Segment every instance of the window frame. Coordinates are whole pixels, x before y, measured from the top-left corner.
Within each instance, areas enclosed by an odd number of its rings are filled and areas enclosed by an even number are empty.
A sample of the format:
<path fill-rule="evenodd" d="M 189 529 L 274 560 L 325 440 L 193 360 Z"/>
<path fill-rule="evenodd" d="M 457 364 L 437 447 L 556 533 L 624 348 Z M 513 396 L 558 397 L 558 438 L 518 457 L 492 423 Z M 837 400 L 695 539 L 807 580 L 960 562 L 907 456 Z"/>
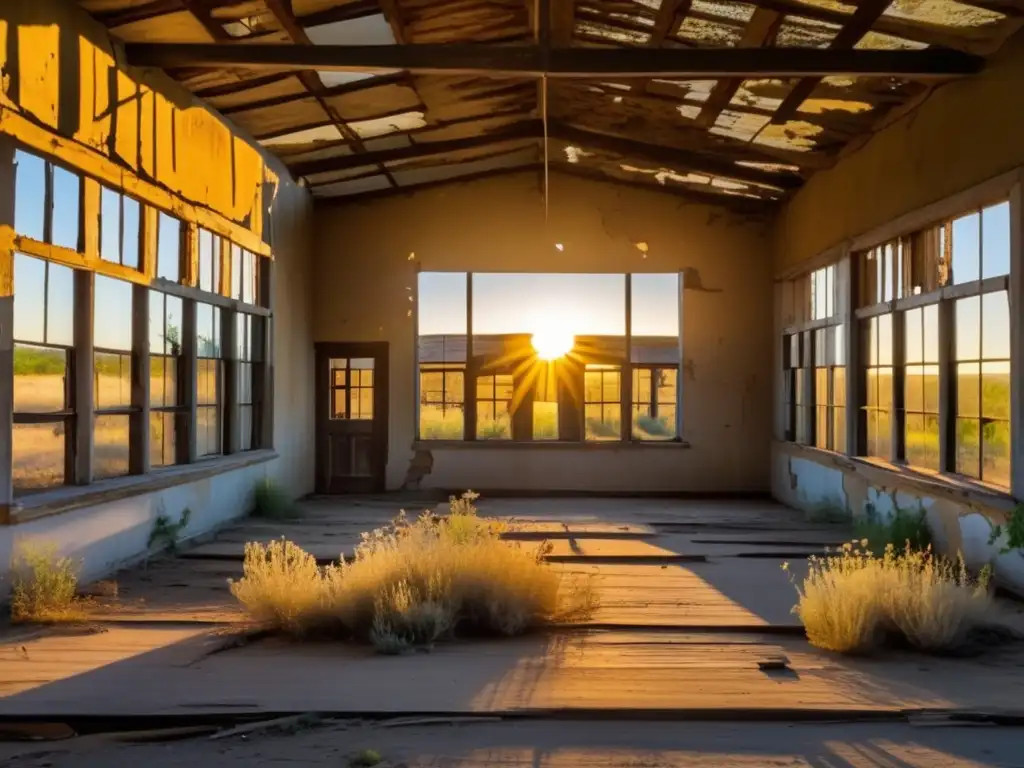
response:
<path fill-rule="evenodd" d="M 53 157 L 49 147 L 44 151 L 0 134 L 0 194 L 0 200 L 9 200 L 7 208 L 0 207 L 0 225 L 14 227 L 15 153 L 23 152 L 45 163 L 43 194 L 44 236 L 41 241 L 15 232 L 10 248 L 0 248 L 0 267 L 7 265 L 9 277 L 0 286 L 0 343 L 5 352 L 0 355 L 0 374 L 13 378 L 13 333 L 9 326 L 17 287 L 11 274 L 15 252 L 72 269 L 74 292 L 74 343 L 66 349 L 66 410 L 60 413 L 14 414 L 13 408 L 0 435 L 0 464 L 8 463 L 7 472 L 0 471 L 0 524 L 17 521 L 18 510 L 44 510 L 44 514 L 63 511 L 80 496 L 95 497 L 107 488 L 152 485 L 147 476 L 185 483 L 190 474 L 209 472 L 206 466 L 192 470 L 180 465 L 196 464 L 196 378 L 198 351 L 194 338 L 197 302 L 217 305 L 222 317 L 222 382 L 221 456 L 202 464 L 241 466 L 243 449 L 238 438 L 240 408 L 252 408 L 252 452 L 272 451 L 271 354 L 270 332 L 273 260 L 269 246 L 240 226 L 141 183 L 134 186 L 129 198 L 138 206 L 139 238 L 137 267 L 124 264 L 124 205 L 129 193 L 105 177 L 92 176 Z M 132 299 L 132 349 L 115 351 L 130 358 L 131 404 L 97 408 L 93 381 L 97 355 L 109 351 L 94 345 L 94 318 L 103 308 L 93 306 L 97 274 L 130 284 Z M 14 494 L 12 429 L 17 422 L 62 420 L 66 424 L 64 484 Z M 168 407 L 150 403 L 150 292 L 178 298 L 182 307 L 182 342 L 178 364 L 178 405 Z M 99 478 L 95 453 L 95 419 L 112 414 L 129 417 L 129 477 Z M 52 243 L 54 198 L 53 167 L 74 174 L 78 180 L 78 247 L 74 249 Z M 180 414 L 174 421 L 176 446 L 174 466 L 152 467 L 150 458 L 150 416 L 165 411 Z M 207 228 L 221 243 L 215 255 L 220 277 L 214 293 L 198 289 L 198 232 Z M 232 263 L 230 253 L 236 234 L 241 247 L 251 254 L 253 296 L 246 302 L 230 297 Z M 100 256 L 104 189 L 118 196 L 118 261 Z M 251 360 L 239 360 L 241 350 L 234 348 L 234 327 L 238 316 L 252 316 Z M 245 365 L 251 365 L 251 403 L 241 403 L 225 390 Z M 160 258 L 177 258 L 178 281 L 157 276 L 158 251 Z M 160 244 L 159 223 L 165 217 L 179 222 L 179 236 Z M 0 386 L 0 398 L 13 406 L 13 391 Z M 176 255 L 171 257 L 167 242 L 177 239 Z"/>
<path fill-rule="evenodd" d="M 594 448 L 598 446 L 649 445 L 665 445 L 690 446 L 682 437 L 684 420 L 682 374 L 683 346 L 684 272 L 618 273 L 624 277 L 625 353 L 623 359 L 600 356 L 590 362 L 597 364 L 612 364 L 618 366 L 620 378 L 620 397 L 618 402 L 622 415 L 619 439 L 595 440 L 585 438 L 585 394 L 581 392 L 574 398 L 564 382 L 558 382 L 556 394 L 559 426 L 558 439 L 533 436 L 533 410 L 536 394 L 532 387 L 522 393 L 521 400 L 510 417 L 512 426 L 511 439 L 478 438 L 476 384 L 478 377 L 514 373 L 512 369 L 482 364 L 473 358 L 473 274 L 503 274 L 499 272 L 476 273 L 460 270 L 431 270 L 440 273 L 464 275 L 466 280 L 465 362 L 445 362 L 445 366 L 463 366 L 464 395 L 463 439 L 429 438 L 422 435 L 421 400 L 421 373 L 435 371 L 441 364 L 419 362 L 419 316 L 414 310 L 411 314 L 414 320 L 412 329 L 414 358 L 415 441 L 425 448 L 442 447 L 467 447 L 489 445 L 563 446 Z M 671 274 L 678 278 L 679 346 L 679 363 L 651 365 L 631 362 L 632 332 L 632 274 Z M 652 368 L 676 371 L 676 434 L 674 438 L 646 439 L 633 437 L 632 379 L 634 369 Z M 580 383 L 582 388 L 585 364 L 571 363 L 581 368 Z M 519 383 L 517 376 L 512 383 L 515 388 Z M 419 281 L 417 272 L 416 289 L 418 293 Z"/>

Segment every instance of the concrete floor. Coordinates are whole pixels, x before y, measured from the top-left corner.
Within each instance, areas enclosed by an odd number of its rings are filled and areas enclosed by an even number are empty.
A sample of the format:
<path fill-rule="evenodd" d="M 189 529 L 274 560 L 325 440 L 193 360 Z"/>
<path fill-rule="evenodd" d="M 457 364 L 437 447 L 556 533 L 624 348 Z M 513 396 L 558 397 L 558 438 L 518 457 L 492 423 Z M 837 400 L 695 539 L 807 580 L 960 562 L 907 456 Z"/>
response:
<path fill-rule="evenodd" d="M 203 545 L 118 575 L 118 598 L 102 600 L 97 632 L 0 638 L 0 724 L 41 717 L 95 730 L 95 718 L 110 718 L 102 728 L 129 728 L 191 724 L 204 718 L 266 717 L 314 711 L 339 717 L 474 716 L 674 720 L 669 739 L 650 726 L 508 724 L 444 730 L 453 740 L 443 759 L 429 756 L 436 743 L 416 741 L 416 729 L 385 729 L 374 739 L 411 749 L 408 765 L 835 765 L 1004 765 L 985 761 L 990 735 L 1001 745 L 1003 729 L 985 729 L 986 739 L 964 746 L 978 730 L 923 728 L 916 712 L 1019 710 L 1024 697 L 1024 649 L 1009 646 L 975 659 L 940 659 L 893 653 L 877 659 L 849 659 L 810 648 L 791 609 L 796 593 L 780 566 L 784 559 L 795 562 L 849 538 L 850 530 L 808 522 L 791 510 L 769 503 L 564 499 L 556 500 L 484 500 L 481 514 L 516 518 L 517 546 L 535 547 L 548 538 L 554 568 L 594 575 L 603 605 L 585 626 L 514 639 L 441 644 L 430 655 L 375 657 L 368 649 L 335 644 L 297 645 L 270 638 L 232 647 L 243 620 L 227 589 L 227 578 L 240 576 L 244 542 L 286 536 L 325 560 L 351 552 L 360 532 L 381 525 L 394 513 L 386 505 L 317 501 L 304 505 L 302 518 L 284 523 L 246 520 Z M 214 754 L 217 760 L 269 762 L 277 750 L 297 749 L 314 763 L 352 746 L 355 730 L 333 727 L 265 742 L 267 753 L 254 754 L 249 743 L 201 742 L 155 747 L 97 747 L 108 761 L 110 749 L 135 749 L 141 759 L 168 766 Z M 797 721 L 867 717 L 899 719 L 902 726 L 873 724 L 855 744 L 832 726 L 796 726 Z M 735 726 L 681 726 L 691 719 L 771 721 L 784 724 L 741 728 L 745 741 L 737 740 Z M 622 752 L 594 746 L 617 732 Z M 785 670 L 762 669 L 764 661 L 786 659 Z M 539 757 L 527 747 L 550 742 Z M 76 765 L 90 764 L 91 746 Z"/>

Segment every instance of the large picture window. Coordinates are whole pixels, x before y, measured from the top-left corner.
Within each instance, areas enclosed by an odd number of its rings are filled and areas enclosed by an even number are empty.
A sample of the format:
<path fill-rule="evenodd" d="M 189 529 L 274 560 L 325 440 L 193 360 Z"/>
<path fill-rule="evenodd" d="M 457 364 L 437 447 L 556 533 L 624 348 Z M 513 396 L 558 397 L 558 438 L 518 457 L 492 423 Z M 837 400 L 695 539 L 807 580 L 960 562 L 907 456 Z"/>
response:
<path fill-rule="evenodd" d="M 679 344 L 680 278 L 679 274 L 592 274 L 422 273 L 418 279 L 418 436 L 423 440 L 603 442 L 679 439 Z"/>

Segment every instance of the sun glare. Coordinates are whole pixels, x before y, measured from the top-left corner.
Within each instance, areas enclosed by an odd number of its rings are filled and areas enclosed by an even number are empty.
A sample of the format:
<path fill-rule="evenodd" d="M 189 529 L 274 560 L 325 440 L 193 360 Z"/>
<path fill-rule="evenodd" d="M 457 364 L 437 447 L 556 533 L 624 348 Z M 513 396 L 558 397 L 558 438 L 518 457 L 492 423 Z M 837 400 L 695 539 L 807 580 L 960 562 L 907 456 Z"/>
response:
<path fill-rule="evenodd" d="M 550 325 L 533 334 L 531 341 L 533 348 L 541 359 L 551 361 L 562 357 L 570 352 L 573 348 L 575 340 L 573 334 L 563 329 Z"/>

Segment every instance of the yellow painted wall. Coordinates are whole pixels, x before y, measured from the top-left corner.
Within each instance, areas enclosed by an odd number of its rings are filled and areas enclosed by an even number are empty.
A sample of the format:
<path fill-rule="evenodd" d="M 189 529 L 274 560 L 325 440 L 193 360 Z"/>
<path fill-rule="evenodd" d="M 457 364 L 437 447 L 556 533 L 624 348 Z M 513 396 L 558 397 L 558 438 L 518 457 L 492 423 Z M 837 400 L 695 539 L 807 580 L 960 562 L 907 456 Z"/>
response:
<path fill-rule="evenodd" d="M 917 109 L 879 132 L 868 143 L 827 171 L 818 172 L 785 207 L 777 221 L 775 243 L 775 268 L 779 273 L 827 249 L 914 210 L 943 199 L 1024 163 L 1024 34 L 1008 42 L 982 75 L 942 85 Z"/>

